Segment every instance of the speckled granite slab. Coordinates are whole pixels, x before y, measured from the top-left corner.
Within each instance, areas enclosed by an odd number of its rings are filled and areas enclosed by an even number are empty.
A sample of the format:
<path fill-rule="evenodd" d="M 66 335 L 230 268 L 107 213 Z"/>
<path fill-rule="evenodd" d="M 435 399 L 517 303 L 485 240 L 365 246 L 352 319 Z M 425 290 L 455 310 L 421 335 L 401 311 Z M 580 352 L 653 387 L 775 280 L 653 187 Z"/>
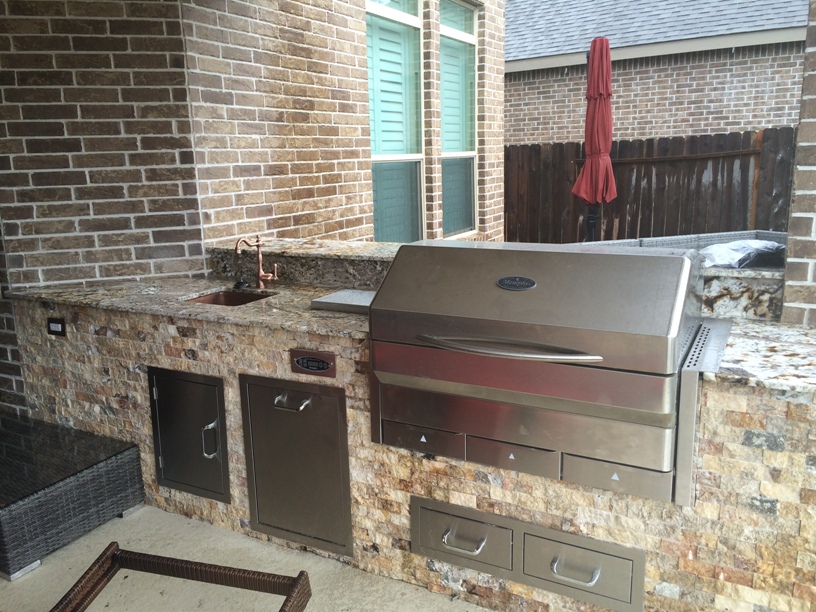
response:
<path fill-rule="evenodd" d="M 704 379 L 730 382 L 785 391 L 813 393 L 816 388 L 816 329 L 786 325 L 764 321 L 737 320 L 733 324 L 718 374 L 704 374 Z"/>

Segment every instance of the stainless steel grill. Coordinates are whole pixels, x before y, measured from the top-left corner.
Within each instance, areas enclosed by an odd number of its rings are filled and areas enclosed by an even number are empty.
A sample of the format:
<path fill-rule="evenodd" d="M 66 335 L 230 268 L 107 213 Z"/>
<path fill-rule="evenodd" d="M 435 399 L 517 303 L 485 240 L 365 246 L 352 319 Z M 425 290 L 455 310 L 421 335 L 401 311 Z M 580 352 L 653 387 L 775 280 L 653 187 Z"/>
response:
<path fill-rule="evenodd" d="M 401 247 L 370 307 L 373 374 L 372 401 L 372 434 L 374 441 L 406 448 L 679 503 L 690 503 L 691 465 L 700 359 L 709 368 L 717 362 L 730 326 L 726 323 L 701 319 L 699 257 L 695 251 L 565 247 L 534 245 L 426 241 Z M 695 365 L 683 366 L 690 352 L 696 355 Z"/>

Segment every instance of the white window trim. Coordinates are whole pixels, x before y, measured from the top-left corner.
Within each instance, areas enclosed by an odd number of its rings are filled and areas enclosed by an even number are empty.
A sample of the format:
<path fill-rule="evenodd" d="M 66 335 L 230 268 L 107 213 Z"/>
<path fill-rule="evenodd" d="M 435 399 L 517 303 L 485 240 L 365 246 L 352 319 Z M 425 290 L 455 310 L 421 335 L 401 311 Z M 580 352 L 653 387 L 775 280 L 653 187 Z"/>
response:
<path fill-rule="evenodd" d="M 376 155 L 372 154 L 372 162 L 383 162 L 406 161 L 424 161 L 424 156 L 421 152 L 416 154 L 380 154 Z"/>
<path fill-rule="evenodd" d="M 450 27 L 442 25 L 440 28 L 440 35 L 449 38 L 457 40 L 464 43 L 469 44 L 475 47 L 477 43 L 477 38 L 475 34 L 468 34 Z"/>
<path fill-rule="evenodd" d="M 401 11 L 373 2 L 366 1 L 366 13 L 368 13 L 417 28 L 422 31 L 422 21 L 419 16 L 413 15 L 413 16 Z"/>

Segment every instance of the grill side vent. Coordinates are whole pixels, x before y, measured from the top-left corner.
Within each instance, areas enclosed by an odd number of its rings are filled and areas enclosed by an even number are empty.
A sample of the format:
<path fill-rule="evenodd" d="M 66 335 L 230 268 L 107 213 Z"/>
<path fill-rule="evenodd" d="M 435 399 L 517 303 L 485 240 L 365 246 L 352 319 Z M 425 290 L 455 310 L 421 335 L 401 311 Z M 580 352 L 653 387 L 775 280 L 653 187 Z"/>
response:
<path fill-rule="evenodd" d="M 732 324 L 730 320 L 718 319 L 704 319 L 700 329 L 690 350 L 684 368 L 692 371 L 716 373 L 719 369 L 720 363 L 725 349 Z"/>

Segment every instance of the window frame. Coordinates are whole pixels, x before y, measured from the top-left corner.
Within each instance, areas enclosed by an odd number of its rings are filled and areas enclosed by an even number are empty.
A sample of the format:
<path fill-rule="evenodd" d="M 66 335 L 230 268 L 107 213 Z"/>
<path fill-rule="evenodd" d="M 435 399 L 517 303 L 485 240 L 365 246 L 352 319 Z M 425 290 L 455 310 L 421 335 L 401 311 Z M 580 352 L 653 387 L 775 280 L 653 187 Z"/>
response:
<path fill-rule="evenodd" d="M 371 160 L 372 165 L 378 163 L 409 162 L 419 162 L 417 191 L 419 200 L 416 204 L 419 208 L 418 221 L 420 227 L 416 228 L 420 239 L 424 239 L 426 235 L 426 201 L 427 191 L 425 178 L 426 174 L 426 163 L 424 151 L 425 117 L 425 81 L 423 75 L 420 80 L 418 119 L 420 133 L 419 142 L 421 151 L 417 153 L 399 154 L 374 154 L 372 146 Z M 419 14 L 423 8 L 421 0 L 417 4 L 418 15 L 412 15 L 384 5 L 367 0 L 365 7 L 366 13 L 412 27 L 416 28 L 419 33 L 418 61 L 420 68 L 420 74 L 424 75 L 422 47 L 425 33 L 422 20 Z"/>
<path fill-rule="evenodd" d="M 447 0 L 464 7 L 471 12 L 473 34 L 467 33 L 452 27 L 440 24 L 440 61 L 441 59 L 441 38 L 446 37 L 473 46 L 474 50 L 473 77 L 474 88 L 472 122 L 472 126 L 474 137 L 473 141 L 474 149 L 470 151 L 446 152 L 441 153 L 441 159 L 459 159 L 470 158 L 472 162 L 472 189 L 473 199 L 472 203 L 473 229 L 463 230 L 449 234 L 443 234 L 443 238 L 460 238 L 478 234 L 478 203 L 479 199 L 477 162 L 478 156 L 478 92 L 479 88 L 478 69 L 478 8 L 471 4 L 454 0 Z M 442 206 L 443 228 L 444 226 L 444 201 L 442 200 Z M 440 91 L 442 86 L 440 73 Z M 442 1 L 440 0 L 440 14 Z"/>

